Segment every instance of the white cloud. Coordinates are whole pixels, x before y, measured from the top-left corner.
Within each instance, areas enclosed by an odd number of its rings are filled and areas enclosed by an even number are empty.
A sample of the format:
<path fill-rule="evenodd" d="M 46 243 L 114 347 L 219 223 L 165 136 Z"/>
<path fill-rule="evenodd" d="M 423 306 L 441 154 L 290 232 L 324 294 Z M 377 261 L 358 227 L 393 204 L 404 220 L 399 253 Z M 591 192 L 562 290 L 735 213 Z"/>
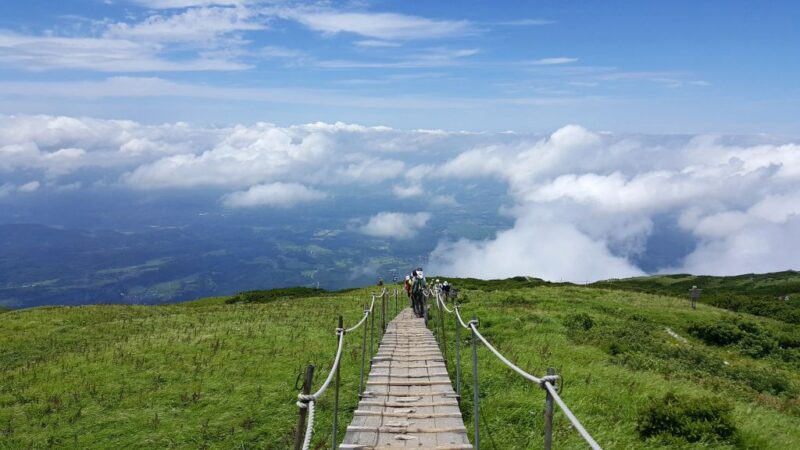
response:
<path fill-rule="evenodd" d="M 286 183 L 276 182 L 276 183 L 256 185 L 251 187 L 245 191 L 238 191 L 227 195 L 223 200 L 223 204 L 228 207 L 235 208 L 248 208 L 265 206 L 272 207 L 286 208 L 301 203 L 323 200 L 327 197 L 326 193 L 321 191 L 309 188 L 301 184 L 295 183 Z"/>
<path fill-rule="evenodd" d="M 517 219 L 513 227 L 486 241 L 464 241 L 442 243 L 430 259 L 440 273 L 469 276 L 537 275 L 552 279 L 584 280 L 641 273 L 629 258 L 644 252 L 657 222 L 673 215 L 681 217 L 678 225 L 699 244 L 682 263 L 666 269 L 699 273 L 739 273 L 751 267 L 764 271 L 798 268 L 779 241 L 798 251 L 791 234 L 796 231 L 800 209 L 800 174 L 798 158 L 800 147 L 794 144 L 740 146 L 720 143 L 717 137 L 702 136 L 683 138 L 632 136 L 594 133 L 577 126 L 567 126 L 540 140 L 509 145 L 484 145 L 462 152 L 441 166 L 440 175 L 451 178 L 491 177 L 505 181 L 516 204 L 507 211 Z M 479 263 L 484 253 L 489 259 L 488 270 Z M 502 264 L 501 255 L 507 255 L 508 264 Z M 559 242 L 560 246 L 548 247 L 551 242 Z"/>
<path fill-rule="evenodd" d="M 382 40 L 361 40 L 354 42 L 354 45 L 365 48 L 385 48 L 400 47 L 400 43 Z"/>
<path fill-rule="evenodd" d="M 416 184 L 412 184 L 407 186 L 397 185 L 393 186 L 392 191 L 395 196 L 399 198 L 408 198 L 421 196 L 424 194 L 424 190 L 421 185 Z"/>
<path fill-rule="evenodd" d="M 526 218 L 518 221 L 513 228 L 499 232 L 494 239 L 483 241 L 460 240 L 455 242 L 443 242 L 431 253 L 428 265 L 430 271 L 449 276 L 464 276 L 488 279 L 501 278 L 518 275 L 531 275 L 555 281 L 562 280 L 583 281 L 625 276 L 643 275 L 642 271 L 623 258 L 612 255 L 602 241 L 595 240 L 577 230 L 574 226 L 566 223 L 548 223 Z"/>
<path fill-rule="evenodd" d="M 424 227 L 431 218 L 431 214 L 426 212 L 411 214 L 392 212 L 381 212 L 371 217 L 368 222 L 358 229 L 364 234 L 376 237 L 384 237 L 402 240 L 409 239 L 417 235 L 420 229 Z"/>
<path fill-rule="evenodd" d="M 148 8 L 157 9 L 174 9 L 191 7 L 219 5 L 220 6 L 233 6 L 248 3 L 248 0 L 128 0 L 134 3 Z"/>
<path fill-rule="evenodd" d="M 594 132 L 572 124 L 543 137 L 508 134 L 476 134 L 423 130 L 403 130 L 344 123 L 314 123 L 284 127 L 268 123 L 215 127 L 180 124 L 145 125 L 131 121 L 53 116 L 0 116 L 0 196 L 19 195 L 26 190 L 52 190 L 64 185 L 77 191 L 98 183 L 146 191 L 155 197 L 159 190 L 208 188 L 221 192 L 223 204 L 231 207 L 288 206 L 301 201 L 324 201 L 327 196 L 345 197 L 354 192 L 405 198 L 427 195 L 426 205 L 459 206 L 461 211 L 469 211 L 481 197 L 471 195 L 504 184 L 508 194 L 491 207 L 512 218 L 515 224 L 488 240 L 442 242 L 429 259 L 441 273 L 478 276 L 530 275 L 579 281 L 641 273 L 634 263 L 645 255 L 664 224 L 690 242 L 686 255 L 677 255 L 659 269 L 711 273 L 796 269 L 800 230 L 800 145 L 768 137 L 619 135 Z M 428 224 L 430 213 L 408 214 L 385 212 L 361 223 L 358 232 L 406 240 Z M 491 264 L 480 263 L 484 255 Z"/>
<path fill-rule="evenodd" d="M 200 44 L 208 46 L 219 46 L 221 37 L 234 32 L 260 30 L 266 27 L 255 20 L 255 15 L 248 8 L 215 7 L 201 8 L 192 8 L 180 13 L 163 15 L 153 15 L 138 23 L 117 22 L 108 26 L 105 32 L 106 38 L 119 39 L 125 39 L 138 42 Z"/>
<path fill-rule="evenodd" d="M 85 69 L 103 72 L 206 71 L 226 71 L 247 69 L 249 65 L 214 57 L 199 57 L 177 60 L 171 60 L 165 57 L 158 45 L 125 39 L 81 37 L 36 36 L 4 32 L 0 29 L 0 63 L 13 67 L 34 71 L 61 69 Z"/>
<path fill-rule="evenodd" d="M 573 63 L 578 61 L 578 58 L 562 57 L 552 57 L 550 58 L 545 58 L 532 61 L 531 63 L 535 65 L 546 65 L 544 66 L 553 65 L 557 65 Z"/>
<path fill-rule="evenodd" d="M 40 182 L 38 181 L 32 181 L 21 185 L 16 189 L 20 192 L 34 192 L 38 190 L 40 186 Z"/>
<path fill-rule="evenodd" d="M 328 34 L 349 33 L 380 40 L 408 40 L 445 38 L 462 36 L 476 33 L 475 29 L 469 21 L 435 20 L 422 17 L 393 13 L 347 12 L 332 10 L 302 8 L 282 10 L 276 13 L 283 18 L 296 21 L 313 30 Z"/>

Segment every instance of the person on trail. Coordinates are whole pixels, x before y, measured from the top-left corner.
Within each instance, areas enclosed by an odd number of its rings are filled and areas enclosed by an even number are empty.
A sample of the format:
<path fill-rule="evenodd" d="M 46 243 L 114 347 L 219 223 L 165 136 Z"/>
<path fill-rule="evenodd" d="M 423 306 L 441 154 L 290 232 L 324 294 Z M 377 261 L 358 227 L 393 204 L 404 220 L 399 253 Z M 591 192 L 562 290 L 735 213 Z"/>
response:
<path fill-rule="evenodd" d="M 404 285 L 404 289 L 406 292 L 408 298 L 410 299 L 411 297 L 411 290 L 412 284 L 410 275 L 406 275 L 405 278 Z"/>
<path fill-rule="evenodd" d="M 441 288 L 445 298 L 449 298 L 450 294 L 450 286 L 448 282 L 448 281 L 445 280 L 443 283 Z"/>
<path fill-rule="evenodd" d="M 424 317 L 425 310 L 424 312 L 425 305 L 423 292 L 427 285 L 422 268 L 419 268 L 414 271 L 414 276 L 412 282 L 411 292 L 412 298 L 412 302 L 415 315 L 419 318 Z"/>

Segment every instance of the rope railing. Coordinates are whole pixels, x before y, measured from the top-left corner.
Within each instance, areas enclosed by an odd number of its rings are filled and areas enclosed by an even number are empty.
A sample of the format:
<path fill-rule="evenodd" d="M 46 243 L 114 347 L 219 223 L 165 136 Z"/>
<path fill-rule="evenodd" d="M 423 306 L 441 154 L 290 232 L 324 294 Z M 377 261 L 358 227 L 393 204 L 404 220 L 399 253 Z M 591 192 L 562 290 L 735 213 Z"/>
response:
<path fill-rule="evenodd" d="M 459 305 L 455 303 L 452 309 L 448 308 L 442 298 L 442 290 L 437 286 L 435 293 L 437 308 L 442 316 L 441 311 L 446 311 L 454 315 L 457 321 L 456 326 L 456 392 L 460 401 L 460 387 L 461 383 L 460 364 L 460 339 L 458 331 L 462 328 L 471 330 L 472 336 L 473 388 L 474 444 L 476 450 L 480 449 L 479 417 L 480 413 L 478 391 L 477 354 L 477 340 L 481 341 L 501 362 L 525 379 L 537 384 L 546 391 L 544 443 L 545 450 L 552 450 L 552 425 L 553 401 L 557 404 L 580 435 L 593 450 L 601 450 L 600 446 L 581 423 L 558 394 L 557 382 L 560 378 L 552 368 L 548 370 L 548 374 L 542 377 L 534 376 L 519 367 L 503 355 L 478 331 L 479 322 L 475 316 L 466 323 L 461 316 Z M 440 319 L 442 336 L 444 336 L 444 326 Z M 446 342 L 440 344 L 446 346 Z"/>
<path fill-rule="evenodd" d="M 372 354 L 372 345 L 374 340 L 375 312 L 375 303 L 377 298 L 381 298 L 381 333 L 385 332 L 385 319 L 387 303 L 389 296 L 388 290 L 384 287 L 380 294 L 373 293 L 369 309 L 365 304 L 363 317 L 353 327 L 343 328 L 343 317 L 339 316 L 336 330 L 337 342 L 337 349 L 332 366 L 324 382 L 316 392 L 310 393 L 314 370 L 314 365 L 307 366 L 302 391 L 297 397 L 297 405 L 300 410 L 296 432 L 294 450 L 309 450 L 314 429 L 315 413 L 315 405 L 335 380 L 335 393 L 333 417 L 332 448 L 336 448 L 338 425 L 338 405 L 340 372 L 345 336 L 363 326 L 371 317 L 370 331 L 370 354 Z M 362 341 L 362 357 L 360 374 L 359 397 L 363 392 L 363 382 L 366 359 L 367 328 L 365 326 Z M 395 306 L 397 303 L 397 290 L 395 290 Z"/>

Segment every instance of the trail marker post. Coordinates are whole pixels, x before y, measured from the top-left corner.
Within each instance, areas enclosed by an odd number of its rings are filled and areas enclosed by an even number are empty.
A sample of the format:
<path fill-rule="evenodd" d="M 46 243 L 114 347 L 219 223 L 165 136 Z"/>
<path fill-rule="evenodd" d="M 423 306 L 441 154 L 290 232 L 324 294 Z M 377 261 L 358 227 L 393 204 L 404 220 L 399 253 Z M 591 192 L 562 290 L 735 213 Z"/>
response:
<path fill-rule="evenodd" d="M 696 287 L 698 286 L 693 286 L 689 291 L 690 302 L 692 309 L 696 309 L 696 303 L 699 298 L 702 291 L 703 290 Z"/>

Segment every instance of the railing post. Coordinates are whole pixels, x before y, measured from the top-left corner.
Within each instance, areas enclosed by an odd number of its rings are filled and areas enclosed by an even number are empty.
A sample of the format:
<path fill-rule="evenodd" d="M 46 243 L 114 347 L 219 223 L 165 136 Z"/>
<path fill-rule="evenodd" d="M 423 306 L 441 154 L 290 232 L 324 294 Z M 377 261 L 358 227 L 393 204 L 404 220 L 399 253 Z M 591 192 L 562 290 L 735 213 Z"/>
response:
<path fill-rule="evenodd" d="M 374 307 L 374 294 L 373 297 L 373 304 L 372 302 L 373 309 L 370 315 L 370 342 L 370 371 L 372 367 L 372 359 L 374 354 L 373 350 L 374 342 L 374 324 L 375 320 Z"/>
<path fill-rule="evenodd" d="M 439 322 L 441 333 L 440 346 L 442 350 L 445 363 L 446 370 L 449 374 L 449 365 L 447 355 L 447 345 L 445 328 L 444 323 L 444 314 L 445 312 L 443 307 L 440 303 L 440 299 L 437 293 L 437 305 L 439 305 L 439 311 L 438 310 L 439 318 Z"/>
<path fill-rule="evenodd" d="M 294 450 L 301 450 L 304 438 L 304 434 L 307 414 L 307 408 L 300 408 L 297 427 L 295 435 Z M 313 381 L 314 366 L 310 364 L 306 368 L 302 393 L 306 395 L 310 394 Z"/>
<path fill-rule="evenodd" d="M 367 329 L 365 325 L 363 332 L 362 345 L 362 354 L 360 372 L 360 380 L 358 394 L 360 400 L 363 392 L 363 384 L 365 364 L 366 347 Z M 368 305 L 365 302 L 364 309 L 364 314 L 369 314 Z M 369 318 L 365 319 L 369 321 Z"/>
<path fill-rule="evenodd" d="M 335 384 L 335 390 L 333 418 L 332 443 L 332 449 L 337 448 L 338 420 L 339 399 L 340 383 L 340 377 L 341 359 L 336 367 Z M 337 341 L 344 338 L 343 318 L 340 314 L 338 318 L 338 329 L 342 331 L 337 331 Z"/>
<path fill-rule="evenodd" d="M 476 316 L 473 316 L 471 321 L 472 339 L 472 364 L 473 386 L 473 405 L 474 427 L 474 450 L 480 450 L 480 445 L 479 421 L 480 415 L 478 381 L 478 373 L 477 336 L 473 327 L 478 327 L 478 322 Z"/>
<path fill-rule="evenodd" d="M 460 345 L 461 347 L 460 332 L 461 326 L 457 318 L 454 318 L 455 328 L 455 343 L 456 359 L 455 363 L 456 367 L 456 393 L 460 404 L 461 398 L 461 370 Z M 457 303 L 453 308 L 458 308 Z M 457 313 L 457 310 L 454 311 Z"/>
<path fill-rule="evenodd" d="M 544 414 L 544 450 L 551 450 L 552 448 L 553 413 L 554 409 L 554 400 L 552 394 L 545 388 L 546 398 Z M 555 368 L 547 368 L 547 375 L 555 375 Z M 545 383 L 549 383 L 549 381 L 544 381 Z"/>
<path fill-rule="evenodd" d="M 385 315 L 385 295 L 383 292 L 381 295 L 381 327 L 382 333 L 385 333 L 386 326 Z"/>

